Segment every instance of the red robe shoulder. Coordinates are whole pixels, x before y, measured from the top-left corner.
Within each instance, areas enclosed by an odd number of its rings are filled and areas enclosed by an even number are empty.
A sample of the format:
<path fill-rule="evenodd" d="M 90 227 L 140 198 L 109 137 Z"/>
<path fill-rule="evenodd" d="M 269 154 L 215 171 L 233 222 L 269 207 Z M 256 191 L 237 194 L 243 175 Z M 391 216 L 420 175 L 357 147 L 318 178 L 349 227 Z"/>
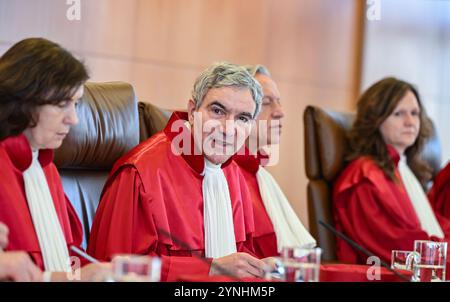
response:
<path fill-rule="evenodd" d="M 8 138 L 0 142 L 0 165 L 2 169 L 0 176 L 0 221 L 6 224 L 10 230 L 9 237 L 9 244 L 6 250 L 19 250 L 28 252 L 36 264 L 42 269 L 44 269 L 44 265 L 41 251 L 30 212 L 28 208 L 23 181 L 23 172 L 31 163 L 31 150 L 25 136 L 21 135 L 20 136 Z M 52 161 L 54 153 L 50 150 L 40 150 L 39 160 L 44 171 L 59 220 L 68 246 L 73 245 L 80 246 L 83 238 L 83 233 L 81 224 L 74 209 L 64 193 L 60 177 L 56 168 Z"/>
<path fill-rule="evenodd" d="M 448 163 L 445 168 L 440 171 L 434 180 L 433 186 L 428 195 L 430 202 L 435 210 L 437 212 L 446 218 L 450 219 L 450 163 Z"/>

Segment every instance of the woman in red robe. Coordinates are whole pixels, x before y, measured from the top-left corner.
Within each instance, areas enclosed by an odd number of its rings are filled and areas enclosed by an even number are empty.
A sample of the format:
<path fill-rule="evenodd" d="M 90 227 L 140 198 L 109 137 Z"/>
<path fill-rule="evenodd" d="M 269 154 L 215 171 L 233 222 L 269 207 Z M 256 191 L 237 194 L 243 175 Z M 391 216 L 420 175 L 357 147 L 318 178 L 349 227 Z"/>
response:
<path fill-rule="evenodd" d="M 417 156 L 430 134 L 430 124 L 420 100 L 417 90 L 410 84 L 394 78 L 386 78 L 374 84 L 359 99 L 356 119 L 349 135 L 350 144 L 349 163 L 334 184 L 333 196 L 334 216 L 337 229 L 385 261 L 390 262 L 391 250 L 412 250 L 414 240 L 447 240 L 450 233 L 450 221 L 433 212 L 422 186 L 431 178 L 431 168 Z M 352 263 L 366 263 L 366 255 L 354 249 L 345 242 L 338 238 L 337 243 L 337 256 L 340 261 Z"/>
<path fill-rule="evenodd" d="M 442 169 L 436 176 L 434 180 L 432 189 L 430 191 L 428 196 L 430 201 L 436 212 L 440 213 L 443 216 L 450 219 L 450 163 L 448 163 L 445 168 Z"/>
<path fill-rule="evenodd" d="M 0 164 L 2 171 L 0 175 L 0 219 L 9 229 L 9 241 L 5 251 L 25 251 L 40 269 L 45 270 L 44 280 L 67 280 L 67 274 L 72 272 L 69 248 L 72 245 L 79 246 L 83 235 L 80 223 L 74 210 L 64 193 L 59 174 L 53 162 L 53 149 L 58 148 L 72 126 L 78 122 L 75 106 L 83 93 L 83 84 L 88 78 L 85 66 L 57 44 L 41 38 L 31 38 L 20 41 L 9 49 L 0 59 L 0 147 Z M 89 265 L 81 270 L 81 278 L 88 281 L 103 265 Z"/>

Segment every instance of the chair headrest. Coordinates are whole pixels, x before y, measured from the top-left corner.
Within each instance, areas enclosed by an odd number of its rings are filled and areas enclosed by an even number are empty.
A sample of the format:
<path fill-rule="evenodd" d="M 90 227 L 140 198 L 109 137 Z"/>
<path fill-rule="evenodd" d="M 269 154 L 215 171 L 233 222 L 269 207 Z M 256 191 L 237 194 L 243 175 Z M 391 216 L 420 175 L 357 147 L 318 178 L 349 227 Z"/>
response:
<path fill-rule="evenodd" d="M 423 160 L 424 160 L 429 164 L 432 169 L 433 177 L 440 171 L 441 167 L 441 147 L 440 142 L 437 131 L 433 122 L 431 120 L 432 128 L 432 135 L 429 140 L 425 143 L 421 155 Z"/>
<path fill-rule="evenodd" d="M 147 139 L 156 133 L 164 129 L 173 111 L 162 109 L 150 103 L 143 102 L 139 102 L 138 107 L 139 112 L 140 134 L 140 140 L 141 142 Z"/>
<path fill-rule="evenodd" d="M 61 146 L 55 153 L 55 163 L 59 168 L 74 169 L 89 169 L 98 170 L 105 169 L 109 170 L 117 159 L 139 143 L 139 122 L 137 101 L 132 85 L 122 82 L 108 82 L 106 83 L 86 83 L 83 97 L 77 108 L 79 123 L 72 128 Z"/>
<path fill-rule="evenodd" d="M 355 113 L 350 113 L 338 112 L 330 110 L 326 110 L 313 106 L 308 106 L 305 111 L 305 134 L 308 144 L 305 151 L 306 159 L 306 170 L 307 176 L 311 179 L 318 179 L 323 177 L 328 181 L 333 181 L 343 168 L 344 164 L 344 158 L 348 149 L 348 140 L 346 134 L 351 128 L 355 117 Z"/>

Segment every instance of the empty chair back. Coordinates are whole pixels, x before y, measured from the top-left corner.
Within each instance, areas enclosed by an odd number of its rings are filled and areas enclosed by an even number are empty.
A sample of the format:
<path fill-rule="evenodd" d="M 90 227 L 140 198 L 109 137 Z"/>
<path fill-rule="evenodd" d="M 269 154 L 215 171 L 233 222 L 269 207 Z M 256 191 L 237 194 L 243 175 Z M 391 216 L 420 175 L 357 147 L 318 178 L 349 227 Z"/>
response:
<path fill-rule="evenodd" d="M 122 82 L 111 82 L 107 83 L 86 83 L 84 95 L 77 108 L 79 123 L 73 127 L 61 146 L 55 153 L 55 162 L 60 172 L 65 192 L 77 212 L 83 225 L 84 235 L 83 245 L 86 247 L 90 229 L 100 198 L 101 193 L 109 172 L 116 160 L 139 143 L 139 122 L 137 100 L 132 86 Z"/>

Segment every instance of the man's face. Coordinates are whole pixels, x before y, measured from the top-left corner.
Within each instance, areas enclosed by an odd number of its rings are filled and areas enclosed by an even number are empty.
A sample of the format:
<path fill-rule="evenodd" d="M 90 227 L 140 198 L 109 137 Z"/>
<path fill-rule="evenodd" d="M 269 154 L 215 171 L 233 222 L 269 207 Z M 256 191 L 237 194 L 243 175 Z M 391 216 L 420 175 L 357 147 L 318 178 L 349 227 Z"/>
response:
<path fill-rule="evenodd" d="M 254 128 L 251 134 L 251 140 L 258 140 L 258 149 L 267 145 L 278 144 L 280 140 L 281 131 L 282 125 L 281 121 L 284 116 L 284 112 L 280 102 L 280 93 L 276 84 L 269 76 L 261 74 L 256 74 L 255 79 L 261 84 L 263 92 L 261 111 L 258 116 L 257 121 L 258 127 Z"/>
<path fill-rule="evenodd" d="M 210 161 L 215 164 L 221 164 L 225 162 L 241 148 L 248 136 L 250 132 L 256 105 L 249 89 L 242 88 L 231 87 L 212 88 L 206 94 L 200 107 L 196 109 L 194 103 L 191 99 L 188 104 L 189 120 L 191 127 L 195 131 L 194 136 L 196 147 L 203 151 L 204 156 Z"/>

